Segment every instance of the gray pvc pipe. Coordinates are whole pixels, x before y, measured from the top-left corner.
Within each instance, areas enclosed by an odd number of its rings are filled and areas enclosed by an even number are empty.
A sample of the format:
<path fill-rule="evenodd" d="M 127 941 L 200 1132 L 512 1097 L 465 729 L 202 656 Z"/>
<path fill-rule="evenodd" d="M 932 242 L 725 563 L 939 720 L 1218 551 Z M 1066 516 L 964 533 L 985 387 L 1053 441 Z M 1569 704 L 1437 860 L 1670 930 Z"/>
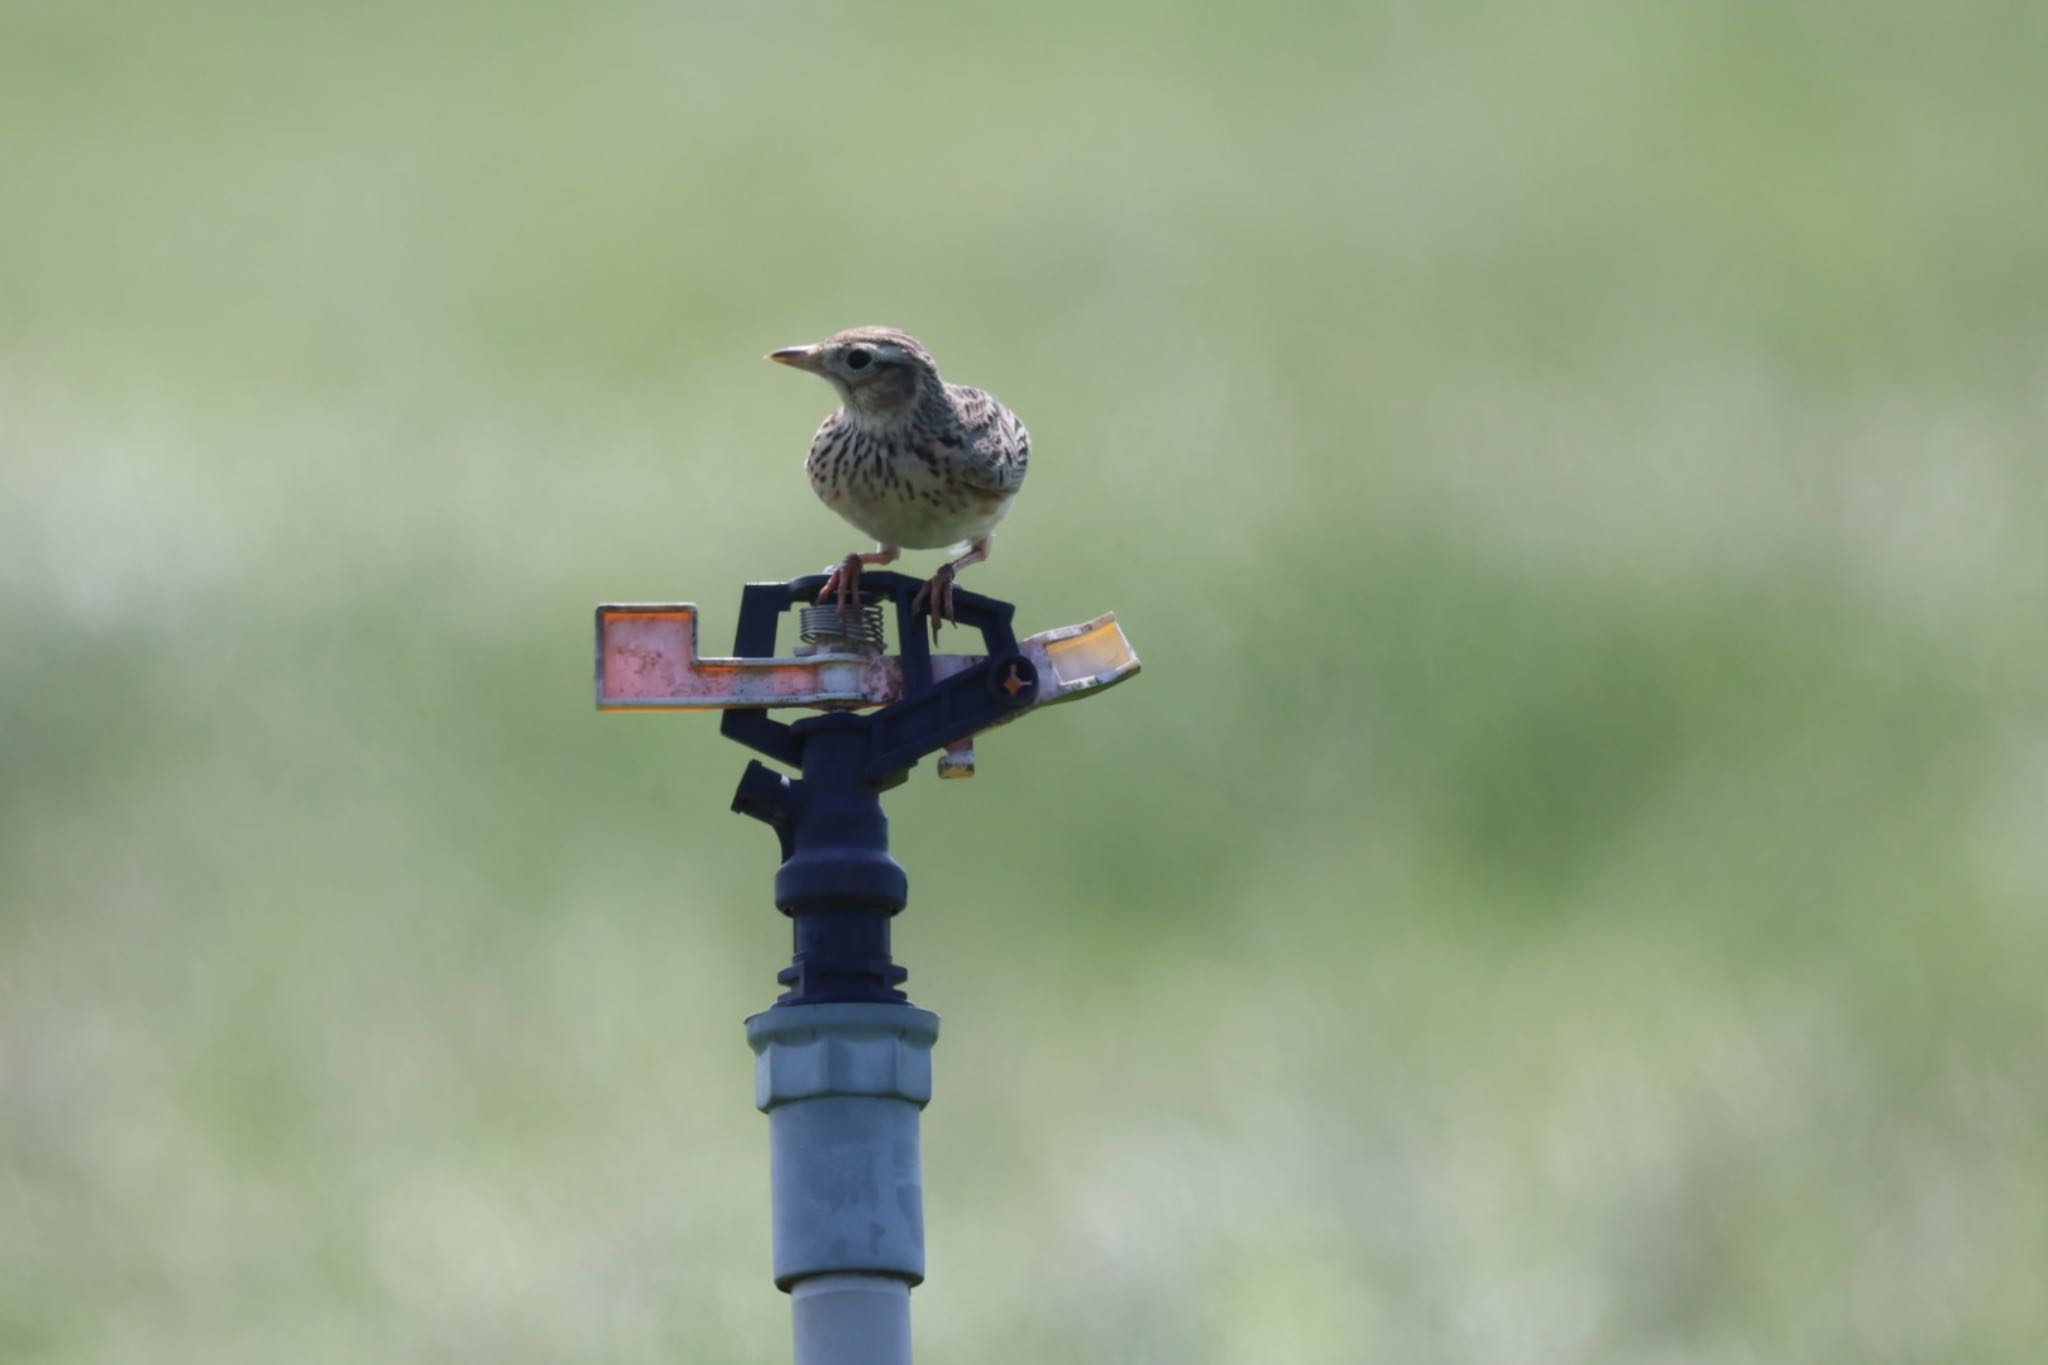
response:
<path fill-rule="evenodd" d="M 792 1296 L 796 1365 L 910 1365 L 909 1291 L 925 1274 L 918 1124 L 920 1111 L 931 1097 L 931 1052 L 940 1023 L 936 1015 L 905 1004 L 843 1003 L 775 1007 L 747 1020 L 747 1036 L 756 1056 L 756 1103 L 770 1118 L 774 1281 Z"/>
<path fill-rule="evenodd" d="M 862 1274 L 831 1274 L 798 1281 L 790 1290 L 794 1331 L 794 1365 L 912 1365 L 908 1283 L 894 1277 Z"/>

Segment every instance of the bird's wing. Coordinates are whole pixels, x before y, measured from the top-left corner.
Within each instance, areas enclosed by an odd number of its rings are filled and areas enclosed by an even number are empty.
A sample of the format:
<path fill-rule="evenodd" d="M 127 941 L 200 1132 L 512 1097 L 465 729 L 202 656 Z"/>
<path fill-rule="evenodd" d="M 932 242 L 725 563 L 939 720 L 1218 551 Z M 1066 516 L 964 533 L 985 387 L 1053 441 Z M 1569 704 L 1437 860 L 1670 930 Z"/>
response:
<path fill-rule="evenodd" d="M 959 418 L 963 440 L 961 455 L 969 476 L 976 485 L 995 492 L 1013 493 L 1022 485 L 1029 463 L 1031 437 L 1018 417 L 986 391 L 950 384 L 947 393 Z"/>

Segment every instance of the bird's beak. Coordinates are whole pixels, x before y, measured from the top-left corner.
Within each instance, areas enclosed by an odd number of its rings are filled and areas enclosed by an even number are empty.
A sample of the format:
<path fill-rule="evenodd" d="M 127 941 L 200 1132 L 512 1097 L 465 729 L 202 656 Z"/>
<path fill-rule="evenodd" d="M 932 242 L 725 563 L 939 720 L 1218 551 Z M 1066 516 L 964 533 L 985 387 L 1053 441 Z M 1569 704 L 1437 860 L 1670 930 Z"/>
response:
<path fill-rule="evenodd" d="M 816 369 L 815 362 L 816 346 L 799 346 L 780 349 L 768 353 L 764 358 L 768 360 L 801 369 Z"/>

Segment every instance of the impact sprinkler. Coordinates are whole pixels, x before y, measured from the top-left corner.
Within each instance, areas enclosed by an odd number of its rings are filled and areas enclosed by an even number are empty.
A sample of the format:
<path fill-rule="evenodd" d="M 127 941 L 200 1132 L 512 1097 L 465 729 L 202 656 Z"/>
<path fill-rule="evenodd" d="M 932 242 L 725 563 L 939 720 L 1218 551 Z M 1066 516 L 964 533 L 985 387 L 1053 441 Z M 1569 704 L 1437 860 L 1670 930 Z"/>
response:
<path fill-rule="evenodd" d="M 722 733 L 801 775 L 792 778 L 755 759 L 743 774 L 731 809 L 769 824 L 781 843 L 774 902 L 793 922 L 794 956 L 777 978 L 786 989 L 771 1007 L 745 1020 L 756 1060 L 755 1104 L 770 1118 L 774 1281 L 792 1297 L 796 1365 L 909 1365 L 909 1290 L 925 1277 L 918 1123 L 932 1090 L 930 1056 L 940 1021 L 899 989 L 907 974 L 890 956 L 890 921 L 906 904 L 908 879 L 889 853 L 881 795 L 932 752 L 941 778 L 973 777 L 975 736 L 1051 705 L 1093 695 L 1137 673 L 1140 663 L 1112 614 L 1017 640 L 1009 603 L 960 589 L 954 597 L 958 621 L 981 638 L 980 654 L 935 654 L 910 609 L 919 581 L 880 570 L 863 575 L 856 606 L 814 605 L 823 574 L 744 587 L 733 657 L 701 657 L 693 604 L 599 606 L 596 615 L 596 704 L 601 711 L 720 710 Z M 778 626 L 794 609 L 799 643 L 787 657 L 777 653 Z M 769 714 L 785 707 L 819 712 L 787 723 Z M 890 611 L 901 653 L 885 654 Z"/>

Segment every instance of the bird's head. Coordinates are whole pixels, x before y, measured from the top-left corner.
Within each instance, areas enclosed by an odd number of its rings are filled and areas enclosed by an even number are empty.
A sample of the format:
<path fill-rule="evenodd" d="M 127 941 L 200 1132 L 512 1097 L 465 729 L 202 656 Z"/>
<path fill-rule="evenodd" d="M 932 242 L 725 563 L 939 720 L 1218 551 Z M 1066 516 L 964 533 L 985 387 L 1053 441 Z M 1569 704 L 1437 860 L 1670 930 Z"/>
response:
<path fill-rule="evenodd" d="M 928 393 L 939 391 L 942 382 L 931 355 L 917 339 L 899 330 L 883 327 L 862 327 L 840 332 L 815 344 L 771 351 L 765 358 L 808 371 L 826 379 L 839 391 L 849 411 L 858 417 L 884 423 L 909 414 Z"/>

